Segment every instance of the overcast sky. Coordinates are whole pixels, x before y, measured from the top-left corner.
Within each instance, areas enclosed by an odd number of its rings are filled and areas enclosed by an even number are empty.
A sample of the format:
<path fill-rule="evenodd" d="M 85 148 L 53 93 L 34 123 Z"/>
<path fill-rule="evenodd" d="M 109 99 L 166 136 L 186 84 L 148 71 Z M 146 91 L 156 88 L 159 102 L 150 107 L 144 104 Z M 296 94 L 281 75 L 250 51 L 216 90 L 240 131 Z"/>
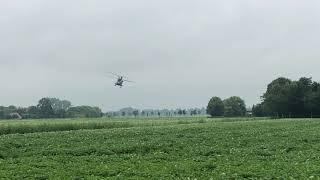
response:
<path fill-rule="evenodd" d="M 212 96 L 228 97 L 236 95 L 242 97 L 248 106 L 258 102 L 268 83 L 280 76 L 296 79 L 302 76 L 311 77 L 316 81 L 320 81 L 320 0 L 267 0 L 261 1 L 253 0 L 108 0 L 0 0 L 0 105 L 34 106 L 41 97 L 56 97 L 69 100 L 75 105 L 96 105 L 106 111 L 131 106 L 138 108 L 172 108 L 205 107 Z M 120 89 L 113 86 L 114 80 L 107 77 L 110 71 L 125 75 L 136 82 Z"/>

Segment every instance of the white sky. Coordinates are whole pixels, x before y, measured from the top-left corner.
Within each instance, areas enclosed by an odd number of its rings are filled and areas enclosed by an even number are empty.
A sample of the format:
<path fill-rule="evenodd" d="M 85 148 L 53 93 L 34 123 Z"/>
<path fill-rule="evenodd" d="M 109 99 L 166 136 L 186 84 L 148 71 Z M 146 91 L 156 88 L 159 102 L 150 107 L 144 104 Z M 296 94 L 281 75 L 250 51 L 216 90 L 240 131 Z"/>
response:
<path fill-rule="evenodd" d="M 163 0 L 159 1 L 149 0 L 110 0 L 106 1 L 98 0 L 0 0 L 0 105 L 8 105 L 27 106 L 36 104 L 41 97 L 56 97 L 70 100 L 75 105 L 92 105 L 99 106 L 104 110 L 113 110 L 124 107 L 131 106 L 138 108 L 172 108 L 205 107 L 211 96 L 229 97 L 235 95 L 242 97 L 248 106 L 258 102 L 268 83 L 281 75 L 295 80 L 302 76 L 311 77 L 316 81 L 320 81 L 320 53 L 319 49 L 320 15 L 320 0 L 270 0 L 266 1 L 248 0 Z M 121 89 L 113 87 L 113 80 L 107 77 L 109 71 L 127 75 L 136 82 Z"/>

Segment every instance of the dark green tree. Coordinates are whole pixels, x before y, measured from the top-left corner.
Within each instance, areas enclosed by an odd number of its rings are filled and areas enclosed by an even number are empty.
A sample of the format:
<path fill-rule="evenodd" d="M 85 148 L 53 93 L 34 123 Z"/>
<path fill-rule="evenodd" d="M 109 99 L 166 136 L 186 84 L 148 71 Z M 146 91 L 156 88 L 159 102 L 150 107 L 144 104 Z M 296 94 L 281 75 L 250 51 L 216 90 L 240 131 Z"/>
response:
<path fill-rule="evenodd" d="M 53 109 L 52 106 L 51 102 L 49 98 L 42 98 L 39 102 L 37 106 L 37 107 L 39 110 L 39 114 L 40 118 L 53 118 L 55 114 Z"/>
<path fill-rule="evenodd" d="M 38 107 L 36 106 L 31 106 L 27 108 L 27 115 L 28 113 L 27 118 L 31 118 L 35 119 L 40 118 L 40 112 Z"/>
<path fill-rule="evenodd" d="M 66 100 L 61 100 L 57 98 L 49 98 L 50 101 L 56 118 L 65 118 L 67 114 L 66 115 L 67 110 L 71 107 L 71 102 Z"/>
<path fill-rule="evenodd" d="M 286 78 L 281 77 L 273 81 L 268 85 L 267 90 L 262 97 L 264 103 L 266 107 L 270 110 L 271 114 L 271 115 L 279 117 L 279 116 L 283 116 L 288 115 L 290 110 L 288 104 L 290 103 L 290 99 L 288 98 L 288 94 L 290 94 L 290 87 L 292 82 L 291 80 Z"/>
<path fill-rule="evenodd" d="M 17 113 L 18 110 L 19 109 L 14 106 L 4 107 L 5 106 L 0 106 L 0 119 L 10 119 L 12 118 L 10 114 L 13 113 Z"/>
<path fill-rule="evenodd" d="M 245 116 L 246 114 L 246 106 L 244 100 L 243 101 L 240 97 L 234 96 L 224 100 L 223 103 L 225 108 L 224 115 L 228 117 L 232 117 Z"/>
<path fill-rule="evenodd" d="M 134 110 L 133 113 L 133 114 L 136 118 L 139 114 L 139 110 Z"/>
<path fill-rule="evenodd" d="M 67 111 L 71 106 L 71 102 L 66 100 L 61 100 L 57 98 L 49 98 L 52 105 L 52 109 L 53 107 L 54 111 L 63 110 Z"/>
<path fill-rule="evenodd" d="M 0 119 L 5 119 L 5 109 L 4 111 L 5 107 L 1 106 L 0 106 Z"/>
<path fill-rule="evenodd" d="M 268 112 L 267 114 L 272 116 L 283 117 L 313 117 L 320 116 L 320 84 L 316 82 L 312 82 L 312 78 L 301 77 L 298 81 L 292 81 L 289 79 L 281 77 L 271 82 L 268 86 L 267 91 L 262 97 L 263 102 L 262 103 L 264 112 Z"/>
<path fill-rule="evenodd" d="M 308 96 L 307 97 L 307 101 L 308 101 L 307 105 L 308 111 L 309 113 L 307 117 L 320 117 L 320 84 L 316 82 L 315 81 L 312 85 L 312 89 Z"/>
<path fill-rule="evenodd" d="M 288 102 L 287 106 L 288 106 L 289 113 L 289 117 L 307 117 L 310 111 L 309 108 L 310 108 L 309 103 L 308 96 L 309 98 L 312 92 L 312 79 L 310 78 L 304 78 L 304 77 L 299 79 L 299 81 L 294 81 L 290 84 L 289 89 L 289 93 L 287 94 Z"/>
<path fill-rule="evenodd" d="M 207 114 L 208 114 L 213 117 L 216 116 L 223 116 L 224 114 L 224 108 L 225 110 L 223 102 L 219 97 L 212 97 L 209 102 L 207 108 Z"/>
<path fill-rule="evenodd" d="M 77 107 L 72 107 L 68 109 L 66 113 L 66 117 L 75 118 L 96 118 L 104 116 L 100 108 L 96 107 L 86 106 L 75 106 Z"/>
<path fill-rule="evenodd" d="M 182 109 L 182 114 L 185 116 L 187 113 L 188 112 L 184 109 L 183 111 Z"/>
<path fill-rule="evenodd" d="M 268 111 L 267 111 L 265 106 L 264 103 L 259 103 L 261 104 L 257 104 L 252 107 L 252 112 L 253 116 L 259 117 L 263 117 L 268 116 Z"/>
<path fill-rule="evenodd" d="M 198 112 L 195 108 L 194 110 L 191 110 L 190 113 L 191 116 L 195 116 L 199 113 Z"/>

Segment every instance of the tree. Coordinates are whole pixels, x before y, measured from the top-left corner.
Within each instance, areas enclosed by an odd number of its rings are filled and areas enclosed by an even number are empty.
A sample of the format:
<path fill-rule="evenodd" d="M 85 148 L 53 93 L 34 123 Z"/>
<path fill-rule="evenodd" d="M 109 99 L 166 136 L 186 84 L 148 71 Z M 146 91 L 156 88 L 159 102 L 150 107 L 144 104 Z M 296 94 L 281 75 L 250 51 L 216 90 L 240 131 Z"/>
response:
<path fill-rule="evenodd" d="M 266 111 L 263 103 L 259 103 L 261 104 L 253 105 L 252 110 L 252 112 L 253 116 L 260 117 L 262 117 L 267 116 L 267 112 Z"/>
<path fill-rule="evenodd" d="M 5 107 L 1 106 L 0 107 L 0 119 L 10 119 L 12 118 L 11 114 L 14 113 L 16 113 L 18 109 L 14 106 Z"/>
<path fill-rule="evenodd" d="M 54 114 L 54 110 L 53 110 L 51 102 L 49 98 L 42 98 L 39 102 L 37 106 L 37 107 L 39 110 L 39 114 L 40 118 L 53 118 L 55 113 Z"/>
<path fill-rule="evenodd" d="M 50 101 L 56 118 L 64 118 L 66 117 L 66 113 L 67 111 L 71 106 L 71 102 L 66 100 L 61 100 L 57 98 L 49 98 Z"/>
<path fill-rule="evenodd" d="M 58 118 L 66 118 L 67 116 L 67 111 L 63 109 L 59 109 L 55 111 L 55 117 Z"/>
<path fill-rule="evenodd" d="M 199 113 L 197 114 L 201 114 L 201 110 L 196 111 Z"/>
<path fill-rule="evenodd" d="M 246 114 L 246 108 L 244 100 L 243 101 L 240 97 L 234 96 L 223 101 L 224 107 L 225 107 L 225 111 L 224 115 L 228 117 L 232 117 L 243 116 Z"/>
<path fill-rule="evenodd" d="M 0 111 L 0 119 L 5 119 L 5 115 L 3 111 Z"/>
<path fill-rule="evenodd" d="M 224 114 L 224 105 L 222 100 L 218 97 L 212 97 L 209 102 L 207 108 L 207 114 L 208 114 L 213 117 L 216 116 L 223 116 Z"/>
<path fill-rule="evenodd" d="M 309 102 L 307 97 L 311 95 L 312 89 L 312 82 L 311 78 L 304 78 L 304 77 L 299 79 L 299 81 L 293 81 L 290 85 L 289 89 L 289 93 L 287 95 L 288 101 L 289 101 L 287 105 L 288 107 L 289 112 L 289 116 L 298 117 L 304 117 L 308 116 L 309 112 L 308 102 Z"/>
<path fill-rule="evenodd" d="M 288 94 L 290 94 L 290 88 L 292 81 L 289 79 L 282 77 L 280 77 L 273 81 L 268 85 L 267 90 L 262 97 L 263 101 L 265 105 L 270 111 L 273 115 L 274 116 L 282 116 L 290 114 L 288 105 L 290 101 L 288 97 Z"/>
<path fill-rule="evenodd" d="M 308 107 L 310 117 L 320 117 L 320 84 L 315 82 L 312 85 L 312 89 L 307 98 L 308 103 L 307 104 L 307 109 Z"/>
<path fill-rule="evenodd" d="M 193 110 L 191 110 L 190 113 L 191 116 L 197 115 L 198 111 L 195 109 Z"/>
<path fill-rule="evenodd" d="M 263 104 L 263 108 L 268 111 L 270 115 L 280 117 L 309 117 L 315 114 L 320 114 L 318 112 L 319 102 L 317 98 L 320 85 L 316 82 L 312 82 L 312 78 L 308 78 L 304 77 L 301 78 L 297 81 L 292 81 L 289 79 L 281 77 L 271 82 L 268 86 L 266 93 L 262 96 Z"/>
<path fill-rule="evenodd" d="M 188 112 L 184 109 L 183 111 L 182 109 L 182 114 L 185 116 L 187 113 Z"/>
<path fill-rule="evenodd" d="M 38 107 L 34 106 L 31 106 L 27 108 L 27 114 L 28 114 L 26 118 L 34 118 L 35 119 L 36 118 L 40 118 L 40 112 Z"/>
<path fill-rule="evenodd" d="M 11 104 L 8 108 L 9 110 L 13 112 L 17 110 L 17 107 L 16 107 L 12 105 Z"/>
<path fill-rule="evenodd" d="M 55 111 L 61 110 L 65 110 L 65 111 L 69 109 L 71 106 L 71 102 L 66 100 L 61 100 L 57 98 L 49 98 L 52 105 L 52 107 L 54 110 Z"/>
<path fill-rule="evenodd" d="M 133 114 L 136 118 L 139 114 L 139 110 L 134 110 L 133 113 Z"/>
<path fill-rule="evenodd" d="M 66 115 L 67 117 L 76 118 L 85 118 L 83 117 L 90 118 L 96 118 L 104 116 L 100 108 L 96 107 L 84 106 L 75 106 L 77 107 L 72 107 L 67 110 Z"/>
<path fill-rule="evenodd" d="M 135 109 L 131 107 L 126 107 L 128 108 L 124 108 L 120 109 L 120 113 L 123 113 L 124 112 L 126 116 L 133 116 L 134 114 L 132 113 L 138 109 Z"/>

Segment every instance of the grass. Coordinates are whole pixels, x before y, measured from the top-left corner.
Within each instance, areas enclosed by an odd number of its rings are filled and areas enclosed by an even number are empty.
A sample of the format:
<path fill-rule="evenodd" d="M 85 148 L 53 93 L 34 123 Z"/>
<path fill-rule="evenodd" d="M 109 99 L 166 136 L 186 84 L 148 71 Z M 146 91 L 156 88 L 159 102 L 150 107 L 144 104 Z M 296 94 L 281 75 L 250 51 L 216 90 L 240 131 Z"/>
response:
<path fill-rule="evenodd" d="M 189 118 L 185 119 L 107 119 L 92 120 L 88 119 L 66 121 L 60 120 L 53 120 L 52 122 L 35 120 L 19 122 L 15 121 L 6 121 L 0 122 L 0 133 L 5 126 L 18 127 L 31 127 L 35 133 L 28 133 L 24 130 L 15 130 L 19 134 L 3 133 L 0 137 L 0 179 L 103 179 L 107 178 L 118 179 L 242 179 L 320 179 L 320 121 L 316 119 L 312 120 L 304 119 L 287 120 L 245 119 L 217 119 Z M 50 132 L 59 125 L 66 124 L 71 125 L 83 123 L 110 124 L 99 130 L 87 125 L 79 126 L 75 125 L 75 129 L 84 128 L 80 130 Z M 40 127 L 47 122 L 47 129 L 34 131 L 35 127 Z"/>
<path fill-rule="evenodd" d="M 9 134 L 14 134 L 18 133 L 22 134 L 26 133 L 45 132 L 69 131 L 72 130 L 95 129 L 101 129 L 124 128 L 134 127 L 157 126 L 169 125 L 180 124 L 184 124 L 197 123 L 200 121 L 206 121 L 206 118 L 202 117 L 196 118 L 165 118 L 143 119 L 126 118 L 111 119 L 107 118 L 95 119 L 58 119 L 36 120 L 6 120 L 0 121 L 0 135 Z"/>

